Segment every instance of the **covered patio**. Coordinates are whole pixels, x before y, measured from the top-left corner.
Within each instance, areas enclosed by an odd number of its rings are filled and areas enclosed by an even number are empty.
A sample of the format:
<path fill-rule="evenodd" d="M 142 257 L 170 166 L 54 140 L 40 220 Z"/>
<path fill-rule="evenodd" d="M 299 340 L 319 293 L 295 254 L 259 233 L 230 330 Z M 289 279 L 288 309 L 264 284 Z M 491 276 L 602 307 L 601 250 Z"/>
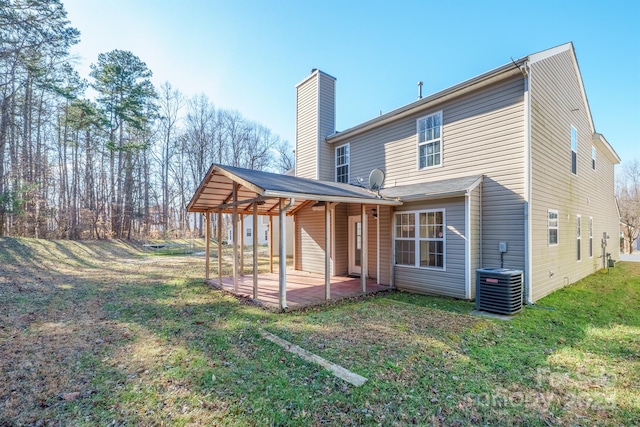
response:
<path fill-rule="evenodd" d="M 287 303 L 289 309 L 298 309 L 320 304 L 326 302 L 324 277 L 321 275 L 297 270 L 287 270 Z M 361 279 L 347 276 L 331 276 L 330 299 L 337 300 L 364 295 L 392 289 L 391 287 L 379 284 L 373 279 L 367 279 L 366 292 L 362 291 Z M 279 308 L 279 275 L 275 273 L 260 273 L 258 277 L 258 289 L 257 300 L 262 304 L 271 308 Z M 206 281 L 210 285 L 242 297 L 253 298 L 253 281 L 251 276 L 240 276 L 238 280 L 237 290 L 234 291 L 233 277 L 223 277 L 222 286 L 217 279 Z"/>
<path fill-rule="evenodd" d="M 367 250 L 369 246 L 367 239 L 367 208 L 393 207 L 403 204 L 398 199 L 384 198 L 378 193 L 349 184 L 321 181 L 240 168 L 213 164 L 204 178 L 187 207 L 188 212 L 200 212 L 205 216 L 206 262 L 205 277 L 208 282 L 239 295 L 247 295 L 266 304 L 272 304 L 283 310 L 296 306 L 303 306 L 331 299 L 364 294 L 390 288 L 378 284 L 378 280 L 368 280 Z M 286 231 L 285 216 L 295 216 L 303 209 L 324 212 L 324 240 L 323 244 L 324 274 L 312 273 L 299 270 L 287 271 L 285 256 L 279 257 L 277 273 L 273 272 L 273 261 L 269 273 L 261 274 L 254 268 L 251 276 L 243 276 L 239 273 L 244 270 L 244 257 L 237 247 L 245 245 L 243 233 L 233 241 L 233 273 L 231 277 L 222 277 L 222 214 L 230 214 L 232 218 L 233 236 L 238 236 L 238 218 L 243 221 L 245 215 L 253 215 L 253 230 L 257 229 L 258 214 L 269 216 L 271 225 L 275 216 L 279 223 L 279 254 L 285 254 Z M 332 250 L 335 246 L 331 240 L 334 225 L 332 219 L 335 215 L 335 207 L 340 204 L 358 205 L 362 230 L 360 278 L 336 276 L 331 274 Z M 217 230 L 218 278 L 211 281 L 210 249 L 213 215 L 216 215 Z M 257 259 L 257 233 L 253 233 L 253 260 Z M 270 253 L 274 244 L 271 232 Z M 299 247 L 297 251 L 306 251 L 305 247 Z M 375 245 L 379 250 L 380 244 L 379 240 Z"/>

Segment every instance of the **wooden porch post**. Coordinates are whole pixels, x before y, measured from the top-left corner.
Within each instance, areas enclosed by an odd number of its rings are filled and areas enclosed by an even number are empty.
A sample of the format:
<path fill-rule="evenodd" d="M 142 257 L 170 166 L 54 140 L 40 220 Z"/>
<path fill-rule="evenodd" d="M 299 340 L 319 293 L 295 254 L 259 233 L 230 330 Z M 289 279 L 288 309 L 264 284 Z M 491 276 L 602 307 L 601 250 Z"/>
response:
<path fill-rule="evenodd" d="M 222 209 L 220 208 L 217 213 L 217 217 L 218 227 L 217 231 L 218 241 L 218 275 L 219 285 L 222 286 L 222 279 L 223 275 L 222 268 Z"/>
<path fill-rule="evenodd" d="M 237 208 L 236 204 L 237 200 L 237 183 L 233 182 L 233 197 L 232 220 L 233 248 L 233 288 L 234 292 L 238 292 L 238 256 L 237 239 L 238 235 L 237 230 Z"/>
<path fill-rule="evenodd" d="M 279 303 L 280 309 L 287 309 L 286 296 L 286 227 L 285 223 L 286 215 L 286 209 L 284 199 L 280 197 L 279 202 L 279 226 L 280 230 L 279 237 Z"/>
<path fill-rule="evenodd" d="M 245 235 L 245 229 L 244 222 L 245 216 L 243 212 L 240 216 L 240 258 L 239 263 L 240 267 L 239 270 L 239 274 L 240 276 L 244 276 L 244 257 Z"/>
<path fill-rule="evenodd" d="M 269 265 L 270 273 L 273 273 L 273 215 L 269 215 Z"/>
<path fill-rule="evenodd" d="M 208 281 L 210 277 L 210 249 L 211 219 L 210 212 L 206 210 L 205 215 L 205 241 L 206 239 L 205 246 L 205 277 Z"/>
<path fill-rule="evenodd" d="M 367 233 L 368 232 L 367 221 L 366 205 L 361 203 L 361 276 L 362 292 L 365 293 L 366 291 L 367 269 L 367 259 L 368 255 L 367 246 L 368 244 Z"/>
<path fill-rule="evenodd" d="M 325 300 L 330 300 L 330 289 L 331 273 L 330 269 L 331 251 L 331 237 L 330 239 L 331 231 L 331 226 L 330 203 L 325 201 Z"/>
<path fill-rule="evenodd" d="M 253 298 L 258 300 L 258 231 L 257 233 L 258 227 L 257 202 L 254 199 L 252 208 L 253 214 L 253 235 L 252 233 L 253 241 Z"/>

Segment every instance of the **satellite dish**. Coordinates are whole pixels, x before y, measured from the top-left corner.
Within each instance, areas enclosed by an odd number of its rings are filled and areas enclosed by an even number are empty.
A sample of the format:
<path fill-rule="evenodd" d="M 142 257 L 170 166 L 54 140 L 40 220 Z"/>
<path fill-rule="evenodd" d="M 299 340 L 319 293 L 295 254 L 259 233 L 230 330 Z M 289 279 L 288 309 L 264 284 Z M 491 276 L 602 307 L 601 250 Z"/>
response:
<path fill-rule="evenodd" d="M 380 197 L 380 190 L 384 182 L 385 176 L 384 172 L 380 169 L 377 168 L 372 170 L 369 176 L 369 190 L 378 192 L 378 197 Z"/>

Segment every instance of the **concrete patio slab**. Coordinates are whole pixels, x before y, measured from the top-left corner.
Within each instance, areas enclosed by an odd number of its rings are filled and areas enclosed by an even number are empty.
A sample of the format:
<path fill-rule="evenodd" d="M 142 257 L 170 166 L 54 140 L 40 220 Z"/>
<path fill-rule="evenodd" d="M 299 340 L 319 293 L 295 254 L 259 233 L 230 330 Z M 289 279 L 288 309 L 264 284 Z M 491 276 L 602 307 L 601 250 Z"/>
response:
<path fill-rule="evenodd" d="M 323 275 L 300 271 L 288 270 L 286 284 L 288 310 L 293 310 L 315 305 L 326 303 L 325 296 L 325 284 Z M 367 279 L 366 292 L 362 292 L 361 279 L 343 276 L 331 276 L 330 300 L 336 300 L 365 295 L 382 291 L 387 291 L 393 289 L 388 286 L 377 284 L 375 279 Z M 258 302 L 270 308 L 279 308 L 279 273 L 263 273 L 258 276 Z M 233 289 L 233 277 L 224 277 L 220 288 L 217 278 L 206 281 L 208 285 L 218 288 L 244 298 L 253 299 L 253 275 L 238 276 L 238 288 L 236 293 Z"/>

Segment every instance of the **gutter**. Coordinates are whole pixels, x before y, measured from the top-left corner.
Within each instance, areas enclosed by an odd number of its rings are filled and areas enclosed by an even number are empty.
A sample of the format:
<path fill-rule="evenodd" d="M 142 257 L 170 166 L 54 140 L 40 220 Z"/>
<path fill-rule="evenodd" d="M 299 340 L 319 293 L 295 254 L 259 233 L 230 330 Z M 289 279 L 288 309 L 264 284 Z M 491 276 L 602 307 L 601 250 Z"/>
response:
<path fill-rule="evenodd" d="M 370 199 L 342 196 L 330 196 L 313 194 L 309 194 L 288 192 L 267 190 L 261 194 L 266 198 L 291 198 L 305 200 L 309 200 L 324 201 L 342 203 L 351 203 L 375 205 L 384 205 L 399 206 L 403 204 L 403 202 L 398 200 L 392 200 L 372 198 Z"/>

